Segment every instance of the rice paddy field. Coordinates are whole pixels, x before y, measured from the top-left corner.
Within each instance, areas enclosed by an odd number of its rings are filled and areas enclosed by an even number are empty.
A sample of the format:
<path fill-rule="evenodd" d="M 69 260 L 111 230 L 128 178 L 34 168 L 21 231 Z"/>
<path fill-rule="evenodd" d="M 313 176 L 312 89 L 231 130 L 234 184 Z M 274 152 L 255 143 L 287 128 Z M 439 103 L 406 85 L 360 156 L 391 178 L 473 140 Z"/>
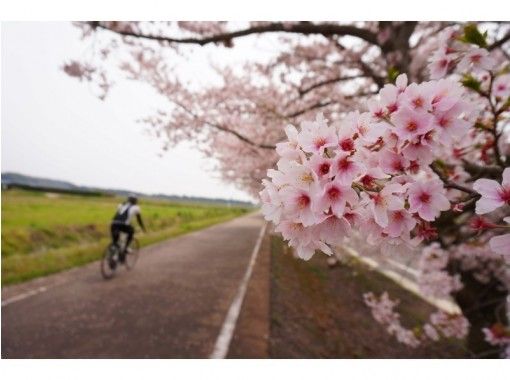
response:
<path fill-rule="evenodd" d="M 99 259 L 109 241 L 109 225 L 117 205 L 124 199 L 110 196 L 88 196 L 12 189 L 2 191 L 1 220 L 1 228 L 2 285 L 16 283 L 63 270 Z M 148 232 L 142 235 L 138 229 L 136 235 L 143 246 L 196 230 L 237 217 L 251 210 L 247 208 L 202 204 L 185 204 L 141 199 L 140 203 L 143 218 Z"/>

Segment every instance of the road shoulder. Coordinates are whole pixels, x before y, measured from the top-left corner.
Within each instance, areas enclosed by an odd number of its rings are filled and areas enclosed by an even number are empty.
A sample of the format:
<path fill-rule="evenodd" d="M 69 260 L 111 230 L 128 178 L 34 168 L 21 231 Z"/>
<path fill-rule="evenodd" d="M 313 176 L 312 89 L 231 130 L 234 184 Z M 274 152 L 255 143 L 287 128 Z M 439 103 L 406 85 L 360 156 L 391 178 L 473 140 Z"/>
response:
<path fill-rule="evenodd" d="M 269 229 L 266 232 L 261 244 L 259 253 L 242 307 L 234 334 L 227 357 L 228 358 L 260 359 L 269 357 L 269 331 L 270 325 L 269 321 L 270 309 L 270 269 L 271 265 L 270 260 L 270 234 Z"/>

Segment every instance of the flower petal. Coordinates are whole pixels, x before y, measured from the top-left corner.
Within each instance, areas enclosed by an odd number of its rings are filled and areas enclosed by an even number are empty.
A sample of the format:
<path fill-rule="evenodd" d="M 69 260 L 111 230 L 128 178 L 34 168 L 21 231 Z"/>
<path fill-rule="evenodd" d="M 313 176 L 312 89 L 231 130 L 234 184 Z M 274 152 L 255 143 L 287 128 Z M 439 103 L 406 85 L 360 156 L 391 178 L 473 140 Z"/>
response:
<path fill-rule="evenodd" d="M 481 214 L 485 214 L 491 212 L 500 207 L 504 205 L 503 201 L 482 197 L 481 199 L 477 201 L 476 206 L 475 212 L 480 215 Z"/>
<path fill-rule="evenodd" d="M 510 254 L 510 234 L 503 234 L 505 235 L 496 236 L 490 239 L 489 244 L 492 251 L 499 254 L 506 255 Z"/>

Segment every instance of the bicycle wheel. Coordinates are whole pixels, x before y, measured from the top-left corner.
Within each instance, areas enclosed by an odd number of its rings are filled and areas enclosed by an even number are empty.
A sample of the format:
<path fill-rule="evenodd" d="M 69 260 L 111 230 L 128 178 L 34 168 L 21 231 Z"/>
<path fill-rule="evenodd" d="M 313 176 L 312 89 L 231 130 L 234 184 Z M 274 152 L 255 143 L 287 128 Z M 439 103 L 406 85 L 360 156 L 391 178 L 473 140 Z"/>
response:
<path fill-rule="evenodd" d="M 139 242 L 135 237 L 131 242 L 128 253 L 126 254 L 125 261 L 126 268 L 129 270 L 133 269 L 138 259 L 139 253 Z"/>
<path fill-rule="evenodd" d="M 100 265 L 101 267 L 101 273 L 104 279 L 111 279 L 115 274 L 116 268 L 118 264 L 116 258 L 118 253 L 118 249 L 115 245 L 111 244 L 105 249 Z"/>

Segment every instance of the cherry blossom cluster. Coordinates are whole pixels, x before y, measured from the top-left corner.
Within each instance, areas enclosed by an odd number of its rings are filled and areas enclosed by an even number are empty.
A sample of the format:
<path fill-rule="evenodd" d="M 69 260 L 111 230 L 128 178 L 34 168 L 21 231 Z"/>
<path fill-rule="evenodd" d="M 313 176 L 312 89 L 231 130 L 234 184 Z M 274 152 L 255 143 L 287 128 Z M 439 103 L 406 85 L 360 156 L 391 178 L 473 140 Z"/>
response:
<path fill-rule="evenodd" d="M 476 243 L 465 243 L 451 248 L 448 252 L 450 259 L 458 263 L 462 271 L 471 273 L 476 280 L 482 284 L 488 284 L 491 280 L 496 279 L 508 290 L 510 287 L 510 267 L 505 262 L 505 257 L 492 251 L 488 245 L 478 242 Z"/>
<path fill-rule="evenodd" d="M 498 62 L 487 50 L 472 43 L 465 43 L 458 32 L 448 28 L 441 37 L 439 50 L 433 55 L 429 67 L 433 81 L 409 84 L 406 75 L 397 76 L 395 83 L 384 85 L 377 97 L 367 102 L 368 111 L 346 113 L 341 120 L 332 123 L 319 114 L 315 120 L 301 123 L 300 130 L 290 125 L 285 129 L 287 140 L 276 145 L 279 160 L 276 169 L 270 169 L 261 196 L 265 218 L 272 222 L 301 258 L 309 260 L 317 250 L 329 255 L 348 237 L 361 233 L 367 243 L 378 248 L 382 254 L 401 254 L 423 246 L 420 257 L 418 282 L 422 293 L 432 297 L 446 298 L 462 288 L 460 275 L 448 273 L 447 266 L 453 259 L 484 284 L 495 278 L 509 290 L 510 233 L 504 233 L 509 229 L 510 183 L 510 127 L 503 116 L 509 109 L 510 75 L 504 71 L 495 72 Z M 384 294 L 379 298 L 367 293 L 364 297 L 376 320 L 400 341 L 414 347 L 424 339 L 437 340 L 440 336 L 461 338 L 467 334 L 468 322 L 462 315 L 450 315 L 440 311 L 433 314 L 418 335 L 400 325 L 398 313 L 394 309 L 397 303 Z M 437 221 L 447 210 L 450 215 L 459 215 L 456 238 L 448 237 L 448 243 L 438 238 Z M 483 163 L 491 167 L 490 178 L 473 177 L 473 167 L 480 173 L 485 169 L 477 163 Z M 466 224 L 466 219 L 474 210 L 478 215 Z M 458 242 L 459 236 L 467 236 Z"/>
<path fill-rule="evenodd" d="M 496 65 L 496 61 L 489 53 L 486 49 L 466 42 L 462 40 L 462 31 L 455 28 L 448 28 L 443 31 L 439 37 L 438 42 L 439 47 L 432 57 L 429 64 L 430 78 L 435 79 L 442 78 L 455 71 L 464 74 L 477 74 L 479 73 L 486 74 L 488 70 L 492 70 Z"/>
<path fill-rule="evenodd" d="M 462 288 L 462 283 L 458 274 L 450 275 L 446 269 L 450 257 L 448 252 L 442 249 L 439 243 L 435 242 L 424 248 L 420 256 L 419 267 L 418 284 L 421 292 L 425 295 L 430 297 L 445 298 L 449 297 L 452 293 Z"/>
<path fill-rule="evenodd" d="M 309 259 L 317 249 L 331 255 L 331 246 L 338 244 L 351 228 L 362 230 L 371 244 L 414 247 L 432 232 L 430 225 L 442 212 L 448 210 L 457 193 L 448 194 L 443 182 L 431 167 L 435 159 L 452 150 L 457 140 L 462 139 L 469 127 L 472 107 L 463 98 L 463 88 L 455 81 L 443 80 L 408 85 L 406 75 L 400 75 L 394 84 L 388 84 L 381 90 L 379 98 L 368 102 L 369 111 L 364 113 L 354 112 L 348 114 L 339 124 L 329 124 L 321 114 L 313 122 L 303 122 L 299 131 L 291 125 L 286 128 L 288 141 L 276 145 L 280 157 L 276 170 L 270 169 L 267 173 L 271 180 L 263 180 L 264 190 L 260 193 L 265 217 L 276 224 L 278 230 L 303 259 Z"/>
<path fill-rule="evenodd" d="M 374 318 L 377 322 L 386 327 L 387 332 L 395 337 L 398 341 L 411 347 L 418 347 L 419 345 L 428 341 L 436 341 L 442 338 L 456 338 L 461 339 L 466 336 L 469 327 L 469 323 L 462 315 L 447 313 L 441 310 L 437 311 L 430 315 L 429 321 L 422 326 L 418 326 L 412 329 L 408 329 L 402 326 L 400 319 L 400 315 L 393 309 L 400 303 L 396 300 L 391 300 L 385 291 L 379 298 L 372 293 L 368 293 L 364 295 L 365 302 L 369 307 Z"/>

